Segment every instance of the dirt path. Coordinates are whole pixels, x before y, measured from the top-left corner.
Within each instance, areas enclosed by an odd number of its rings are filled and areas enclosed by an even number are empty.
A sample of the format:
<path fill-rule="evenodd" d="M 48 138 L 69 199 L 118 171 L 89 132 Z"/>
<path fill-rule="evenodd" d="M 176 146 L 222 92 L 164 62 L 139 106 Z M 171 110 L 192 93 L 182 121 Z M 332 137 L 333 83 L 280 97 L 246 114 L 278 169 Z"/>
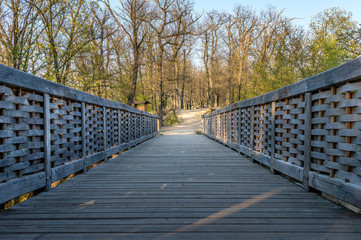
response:
<path fill-rule="evenodd" d="M 198 109 L 194 110 L 180 110 L 177 112 L 177 116 L 182 120 L 182 123 L 177 125 L 173 126 L 162 127 L 159 132 L 164 135 L 186 135 L 195 134 L 195 132 L 200 130 L 201 128 L 201 116 L 206 113 L 208 109 Z"/>

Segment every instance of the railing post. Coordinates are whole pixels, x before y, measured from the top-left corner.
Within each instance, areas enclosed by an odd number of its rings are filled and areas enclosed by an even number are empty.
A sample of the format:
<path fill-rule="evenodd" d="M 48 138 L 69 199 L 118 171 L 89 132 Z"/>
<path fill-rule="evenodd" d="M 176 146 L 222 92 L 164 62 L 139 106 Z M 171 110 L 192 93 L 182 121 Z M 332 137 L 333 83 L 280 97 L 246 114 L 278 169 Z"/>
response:
<path fill-rule="evenodd" d="M 134 141 L 137 140 L 137 134 L 138 136 L 137 131 L 138 131 L 137 126 L 137 121 L 138 115 L 136 114 L 134 114 Z"/>
<path fill-rule="evenodd" d="M 156 125 L 157 125 L 156 127 L 156 131 L 157 133 L 160 129 L 160 121 L 159 117 L 157 118 L 156 119 Z"/>
<path fill-rule="evenodd" d="M 45 93 L 44 93 L 43 97 L 44 121 L 44 164 L 46 180 L 45 191 L 49 191 L 51 188 L 52 179 L 51 162 L 51 143 L 50 122 L 50 102 L 49 95 Z"/>
<path fill-rule="evenodd" d="M 270 171 L 273 173 L 275 173 L 274 169 L 275 155 L 275 125 L 276 116 L 275 118 L 276 108 L 276 103 L 274 100 L 271 104 L 271 139 L 271 154 Z"/>
<path fill-rule="evenodd" d="M 130 135 L 131 131 L 130 132 L 131 120 L 132 116 L 131 112 L 127 112 L 128 119 L 127 117 L 128 126 L 127 128 L 128 134 L 127 132 L 128 140 L 128 144 L 131 140 L 131 133 Z"/>
<path fill-rule="evenodd" d="M 228 127 L 227 142 L 228 140 L 231 144 L 232 140 L 232 123 L 233 125 L 232 116 L 233 115 L 231 110 L 230 112 L 229 110 L 228 115 Z"/>
<path fill-rule="evenodd" d="M 255 108 L 253 105 L 251 108 L 251 126 L 250 141 L 250 148 L 253 153 L 254 143 L 254 114 Z"/>
<path fill-rule="evenodd" d="M 121 134 L 121 111 L 122 110 L 118 109 L 118 140 L 119 150 L 120 148 L 121 143 L 122 145 L 121 139 L 122 141 Z M 120 155 L 120 150 L 119 152 Z"/>
<path fill-rule="evenodd" d="M 107 129 L 106 112 L 106 108 L 107 107 L 103 106 L 103 126 L 104 130 L 103 134 L 104 140 L 104 161 L 107 161 L 108 157 L 107 156 Z"/>
<path fill-rule="evenodd" d="M 237 132 L 237 143 L 239 147 L 239 154 L 241 154 L 240 145 L 241 147 L 241 108 L 239 108 L 237 112 L 238 117 Z"/>
<path fill-rule="evenodd" d="M 81 102 L 81 116 L 82 140 L 82 148 L 83 166 L 83 171 L 86 172 L 87 170 L 87 161 L 86 144 L 86 110 L 86 106 L 85 102 Z"/>
<path fill-rule="evenodd" d="M 144 133 L 143 134 L 144 130 L 143 132 L 144 126 L 144 116 L 145 115 L 141 114 L 140 121 L 140 138 L 142 138 Z"/>
<path fill-rule="evenodd" d="M 310 93 L 306 93 L 305 96 L 305 113 L 304 111 L 305 116 L 304 125 L 305 123 L 304 130 L 304 167 L 303 182 L 303 186 L 306 191 L 309 191 L 309 173 L 311 165 L 311 139 L 312 119 L 312 94 Z"/>

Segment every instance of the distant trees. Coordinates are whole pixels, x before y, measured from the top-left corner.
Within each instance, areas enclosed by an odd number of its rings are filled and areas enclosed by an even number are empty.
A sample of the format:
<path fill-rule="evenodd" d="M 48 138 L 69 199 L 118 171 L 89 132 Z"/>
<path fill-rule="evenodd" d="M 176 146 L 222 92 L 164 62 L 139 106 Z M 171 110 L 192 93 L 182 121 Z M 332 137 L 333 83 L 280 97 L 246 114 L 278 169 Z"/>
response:
<path fill-rule="evenodd" d="M 312 72 L 320 72 L 336 66 L 346 61 L 356 57 L 360 54 L 360 42 L 352 37 L 358 31 L 357 24 L 352 18 L 352 14 L 344 10 L 334 7 L 336 8 L 327 9 L 313 17 L 310 24 L 310 30 L 311 38 L 309 41 L 309 48 L 311 56 L 312 66 L 310 70 Z"/>
<path fill-rule="evenodd" d="M 132 105 L 135 101 L 146 100 L 151 103 L 148 110 L 158 114 L 162 122 L 164 115 L 172 109 L 206 106 L 219 107 L 265 93 L 328 69 L 361 55 L 361 29 L 359 23 L 355 22 L 349 12 L 336 8 L 327 9 L 314 16 L 307 31 L 293 23 L 293 19 L 286 16 L 274 7 L 269 7 L 260 12 L 241 5 L 235 6 L 233 13 L 213 11 L 200 15 L 194 11 L 192 2 L 187 0 L 121 0 L 116 8 L 107 0 L 1 0 L 0 5 L 0 63 L 97 95 Z"/>
<path fill-rule="evenodd" d="M 0 3 L 0 62 L 19 70 L 26 71 L 36 72 L 35 66 L 32 66 L 32 63 L 36 57 L 35 48 L 36 50 L 36 44 L 43 31 L 40 26 L 41 26 L 35 5 L 38 0 L 2 0 Z"/>

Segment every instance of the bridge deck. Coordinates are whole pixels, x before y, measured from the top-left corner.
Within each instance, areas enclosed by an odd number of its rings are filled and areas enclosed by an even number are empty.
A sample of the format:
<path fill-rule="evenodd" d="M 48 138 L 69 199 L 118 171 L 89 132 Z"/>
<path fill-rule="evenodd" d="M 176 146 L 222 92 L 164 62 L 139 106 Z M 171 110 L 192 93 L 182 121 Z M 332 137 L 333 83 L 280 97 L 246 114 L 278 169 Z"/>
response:
<path fill-rule="evenodd" d="M 161 135 L 130 150 L 119 157 L 92 169 L 87 173 L 76 177 L 48 192 L 43 193 L 1 214 L 0 221 L 0 239 L 188 239 L 361 239 L 361 216 L 332 203 L 313 193 L 304 192 L 301 188 L 278 175 L 274 175 L 231 150 L 203 136 L 195 135 Z"/>

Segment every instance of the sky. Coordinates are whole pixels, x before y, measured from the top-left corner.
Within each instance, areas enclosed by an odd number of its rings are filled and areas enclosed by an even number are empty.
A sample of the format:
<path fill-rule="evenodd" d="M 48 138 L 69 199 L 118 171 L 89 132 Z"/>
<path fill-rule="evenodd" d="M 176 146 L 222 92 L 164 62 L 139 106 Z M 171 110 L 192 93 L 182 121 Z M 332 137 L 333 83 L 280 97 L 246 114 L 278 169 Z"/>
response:
<path fill-rule="evenodd" d="M 333 7 L 339 7 L 342 9 L 352 12 L 354 20 L 361 24 L 361 0 L 194 0 L 194 7 L 197 12 L 208 11 L 215 9 L 216 10 L 223 10 L 232 13 L 234 6 L 238 4 L 248 6 L 257 11 L 264 9 L 269 5 L 273 5 L 279 10 L 284 10 L 284 15 L 291 18 L 295 18 L 294 23 L 301 25 L 307 28 L 312 17 L 325 9 Z"/>
<path fill-rule="evenodd" d="M 269 5 L 273 5 L 279 10 L 284 10 L 284 15 L 291 18 L 295 18 L 294 23 L 301 25 L 306 29 L 308 26 L 312 17 L 327 8 L 337 7 L 352 12 L 354 20 L 361 24 L 361 0 L 193 0 L 195 11 L 201 13 L 204 11 L 218 10 L 219 11 L 223 10 L 230 13 L 232 12 L 234 7 L 238 4 L 248 6 L 257 11 L 263 10 Z M 119 6 L 119 0 L 110 0 L 111 6 Z"/>

